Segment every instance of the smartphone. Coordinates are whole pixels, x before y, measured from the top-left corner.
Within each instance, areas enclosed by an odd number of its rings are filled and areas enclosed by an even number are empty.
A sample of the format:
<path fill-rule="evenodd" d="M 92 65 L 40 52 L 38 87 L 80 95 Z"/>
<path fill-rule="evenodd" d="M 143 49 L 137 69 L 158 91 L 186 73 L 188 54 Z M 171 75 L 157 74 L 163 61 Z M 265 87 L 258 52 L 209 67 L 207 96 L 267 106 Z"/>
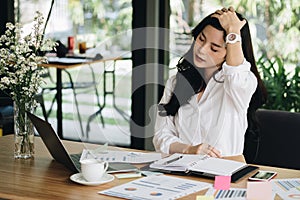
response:
<path fill-rule="evenodd" d="M 259 170 L 258 172 L 253 175 L 254 176 L 249 177 L 249 180 L 256 181 L 268 181 L 277 175 L 277 172 L 269 171 L 265 171 Z"/>

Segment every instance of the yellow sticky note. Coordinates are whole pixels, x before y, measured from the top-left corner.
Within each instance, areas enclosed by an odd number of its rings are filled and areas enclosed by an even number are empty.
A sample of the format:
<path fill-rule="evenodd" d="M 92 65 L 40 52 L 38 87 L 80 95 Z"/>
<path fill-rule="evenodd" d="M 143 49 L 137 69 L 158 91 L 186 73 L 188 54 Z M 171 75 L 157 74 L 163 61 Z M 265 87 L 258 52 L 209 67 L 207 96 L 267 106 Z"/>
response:
<path fill-rule="evenodd" d="M 247 185 L 247 200 L 272 200 L 272 186 L 270 182 L 266 181 L 264 182 L 248 182 Z"/>
<path fill-rule="evenodd" d="M 211 195 L 207 196 L 203 195 L 198 195 L 196 198 L 196 200 L 214 200 L 214 197 Z"/>

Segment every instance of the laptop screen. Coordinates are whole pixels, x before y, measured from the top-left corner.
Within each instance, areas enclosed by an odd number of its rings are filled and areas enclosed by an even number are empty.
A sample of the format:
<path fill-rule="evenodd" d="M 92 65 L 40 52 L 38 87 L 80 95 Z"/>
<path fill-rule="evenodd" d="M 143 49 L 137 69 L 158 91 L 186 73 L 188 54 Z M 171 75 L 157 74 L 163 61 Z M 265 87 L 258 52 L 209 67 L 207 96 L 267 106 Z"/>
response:
<path fill-rule="evenodd" d="M 49 123 L 31 113 L 27 112 L 28 116 L 32 122 L 39 134 L 42 140 L 46 146 L 51 155 L 57 162 L 61 163 L 67 167 L 69 169 L 74 172 L 80 172 L 80 165 L 79 161 L 81 154 L 72 154 L 70 155 L 66 150 L 63 144 L 58 136 Z M 109 163 L 109 167 L 107 171 L 107 173 L 123 172 L 134 171 L 138 171 L 139 169 L 135 166 L 129 163 Z"/>
<path fill-rule="evenodd" d="M 72 171 L 75 172 L 79 172 L 79 169 L 76 168 L 75 165 L 66 150 L 58 136 L 49 123 L 34 115 L 28 112 L 27 111 L 28 116 L 32 122 L 39 134 L 42 140 L 46 146 L 52 157 L 57 161 L 63 164 Z"/>

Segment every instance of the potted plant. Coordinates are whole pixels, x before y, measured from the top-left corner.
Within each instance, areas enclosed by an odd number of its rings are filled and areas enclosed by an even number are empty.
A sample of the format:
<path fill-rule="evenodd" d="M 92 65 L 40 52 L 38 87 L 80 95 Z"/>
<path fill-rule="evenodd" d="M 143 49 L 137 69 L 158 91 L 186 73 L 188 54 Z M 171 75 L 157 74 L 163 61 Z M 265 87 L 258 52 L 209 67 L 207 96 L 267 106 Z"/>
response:
<path fill-rule="evenodd" d="M 262 79 L 266 87 L 268 93 L 268 97 L 266 102 L 262 108 L 276 110 L 282 110 L 296 112 L 300 112 L 300 96 L 299 92 L 300 86 L 300 66 L 291 66 L 292 70 L 288 71 L 282 59 L 276 57 L 269 59 L 264 55 L 259 58 L 257 63 L 258 67 L 261 71 Z"/>

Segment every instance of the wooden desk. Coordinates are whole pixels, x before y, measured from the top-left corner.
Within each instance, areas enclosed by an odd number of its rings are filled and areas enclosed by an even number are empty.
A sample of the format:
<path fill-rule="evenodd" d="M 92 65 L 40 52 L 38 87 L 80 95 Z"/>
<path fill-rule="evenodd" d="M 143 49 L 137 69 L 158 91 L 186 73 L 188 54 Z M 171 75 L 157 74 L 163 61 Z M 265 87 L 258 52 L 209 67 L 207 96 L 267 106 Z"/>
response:
<path fill-rule="evenodd" d="M 56 68 L 56 89 L 57 95 L 56 93 L 57 111 L 57 133 L 60 138 L 63 139 L 63 125 L 62 120 L 63 122 L 62 103 L 62 70 L 65 70 L 78 67 L 85 66 L 83 65 L 88 66 L 93 65 L 99 63 L 104 63 L 104 68 L 103 80 L 104 88 L 103 86 L 104 97 L 103 95 L 104 100 L 103 105 L 100 106 L 99 110 L 95 115 L 101 114 L 102 109 L 105 107 L 106 103 L 106 95 L 109 94 L 113 94 L 113 100 L 115 103 L 114 99 L 115 77 L 115 65 L 116 61 L 124 59 L 123 57 L 117 56 L 115 57 L 111 57 L 105 58 L 98 60 L 91 60 L 86 62 L 78 63 L 71 63 L 63 62 L 63 63 L 58 61 L 47 64 L 43 64 L 44 67 L 49 67 Z M 113 78 L 112 83 L 113 87 L 113 91 L 107 91 L 106 86 L 106 74 L 109 73 L 113 73 Z M 112 71 L 107 70 L 105 66 L 106 61 L 112 61 L 114 62 L 113 69 Z M 81 126 L 81 130 L 83 133 L 83 129 Z M 102 118 L 101 117 L 102 123 L 104 123 Z M 128 59 L 130 58 L 125 58 Z"/>
<path fill-rule="evenodd" d="M 69 178 L 72 173 L 62 165 L 53 160 L 39 137 L 35 137 L 35 155 L 33 160 L 15 160 L 13 156 L 14 142 L 13 135 L 0 137 L 0 198 L 15 199 L 81 199 L 117 199 L 115 198 L 97 194 L 98 191 L 110 188 L 130 181 L 135 179 L 119 179 L 115 178 L 112 182 L 97 186 L 86 186 L 77 184 L 71 181 Z M 259 166 L 265 170 L 273 170 L 278 172 L 277 178 L 292 178 L 299 177 L 300 172 L 296 170 Z M 69 152 L 70 153 L 76 153 L 81 152 L 85 145 L 91 148 L 96 147 L 96 145 L 67 141 L 62 141 Z M 231 185 L 233 187 L 245 188 L 248 175 L 238 182 Z M 213 183 L 213 180 L 195 177 L 180 177 L 206 182 Z M 207 191 L 203 191 L 181 198 L 184 199 L 196 199 L 196 195 L 203 194 Z"/>

